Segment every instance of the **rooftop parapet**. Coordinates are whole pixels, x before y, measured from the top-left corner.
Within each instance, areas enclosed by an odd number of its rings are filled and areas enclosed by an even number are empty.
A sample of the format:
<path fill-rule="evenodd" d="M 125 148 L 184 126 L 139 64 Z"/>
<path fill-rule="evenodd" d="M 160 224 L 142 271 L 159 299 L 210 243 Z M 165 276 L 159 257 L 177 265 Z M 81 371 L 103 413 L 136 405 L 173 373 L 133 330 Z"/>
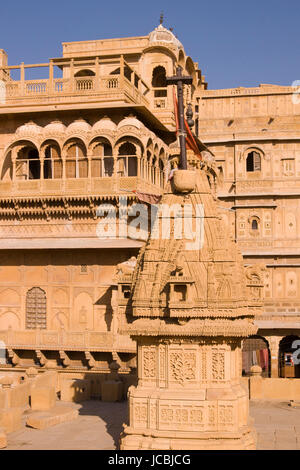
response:
<path fill-rule="evenodd" d="M 72 104 L 73 109 L 84 103 L 88 107 L 99 107 L 99 103 L 103 105 L 110 104 L 135 104 L 149 106 L 147 95 L 150 89 L 144 80 L 125 62 L 124 57 L 119 55 L 113 62 L 114 69 L 111 73 L 103 74 L 99 72 L 102 65 L 107 64 L 107 60 L 101 60 L 97 57 L 87 61 L 92 69 L 86 76 L 75 72 L 79 68 L 86 69 L 86 61 L 70 59 L 51 59 L 49 63 L 29 64 L 22 63 L 16 66 L 8 66 L 4 63 L 0 68 L 0 78 L 1 74 L 4 82 L 4 91 L 0 100 L 0 113 L 15 112 L 26 112 L 26 107 L 30 106 L 30 110 L 41 110 L 41 108 L 51 109 L 58 106 L 63 109 Z M 49 68 L 49 77 L 45 79 L 25 80 L 25 73 L 32 68 Z M 64 75 L 60 78 L 54 78 L 54 66 L 62 70 Z M 10 72 L 20 70 L 20 80 L 13 80 Z"/>

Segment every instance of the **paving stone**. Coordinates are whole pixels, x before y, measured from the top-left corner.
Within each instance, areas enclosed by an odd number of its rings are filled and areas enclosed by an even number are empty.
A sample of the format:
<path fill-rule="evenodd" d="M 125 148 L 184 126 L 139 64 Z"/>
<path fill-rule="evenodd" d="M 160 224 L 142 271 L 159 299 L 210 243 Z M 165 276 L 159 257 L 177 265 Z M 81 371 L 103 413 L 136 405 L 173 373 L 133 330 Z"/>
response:
<path fill-rule="evenodd" d="M 8 445 L 5 449 L 34 450 L 112 450 L 118 448 L 119 436 L 122 430 L 122 424 L 127 421 L 127 402 L 104 403 L 100 401 L 93 400 L 81 403 L 68 403 L 74 410 L 78 410 L 78 416 L 74 421 L 62 423 L 42 430 L 25 427 L 23 419 L 23 428 L 8 435 Z M 254 425 L 257 431 L 257 450 L 271 450 L 278 449 L 283 450 L 300 449 L 300 417 L 298 409 L 287 408 L 287 404 L 280 402 L 271 402 L 263 401 L 254 403 L 250 401 L 250 414 L 254 419 Z M 26 421 L 33 413 L 28 412 L 24 415 Z M 58 406 L 65 406 L 65 403 L 59 402 Z"/>

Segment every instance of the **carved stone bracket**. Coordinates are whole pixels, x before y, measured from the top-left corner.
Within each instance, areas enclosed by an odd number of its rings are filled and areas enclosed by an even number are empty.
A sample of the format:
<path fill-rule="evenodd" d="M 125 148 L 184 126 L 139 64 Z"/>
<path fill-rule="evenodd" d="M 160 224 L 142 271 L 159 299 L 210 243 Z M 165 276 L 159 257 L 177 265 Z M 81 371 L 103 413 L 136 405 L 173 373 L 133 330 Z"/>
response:
<path fill-rule="evenodd" d="M 6 350 L 8 351 L 8 355 L 9 359 L 13 366 L 15 366 L 19 364 L 20 363 L 20 359 L 18 355 L 11 349 Z"/>
<path fill-rule="evenodd" d="M 42 352 L 43 351 L 37 350 L 35 350 L 36 355 L 37 359 L 39 362 L 41 367 L 45 366 L 47 362 L 47 360 L 45 356 Z"/>
<path fill-rule="evenodd" d="M 72 220 L 72 218 L 73 218 L 71 213 L 69 204 L 66 198 L 63 198 L 63 203 L 65 211 L 67 215 L 68 220 Z"/>
<path fill-rule="evenodd" d="M 90 352 L 89 351 L 85 351 L 85 357 L 88 363 L 89 368 L 94 369 L 96 366 L 96 362 L 94 358 Z"/>
<path fill-rule="evenodd" d="M 98 219 L 97 218 L 97 214 L 95 206 L 95 200 L 94 202 L 93 198 L 89 197 L 88 199 L 89 203 L 89 208 L 91 212 L 91 214 L 94 220 Z"/>
<path fill-rule="evenodd" d="M 41 200 L 42 206 L 42 208 L 46 217 L 46 220 L 49 221 L 51 220 L 51 217 L 48 210 L 48 205 L 46 201 L 45 200 Z"/>
<path fill-rule="evenodd" d="M 17 218 L 21 221 L 23 220 L 23 216 L 21 214 L 19 210 L 20 209 L 18 201 L 19 200 L 13 199 L 13 204 L 15 212 L 16 212 Z"/>
<path fill-rule="evenodd" d="M 66 367 L 70 366 L 71 362 L 68 356 L 65 351 L 59 351 L 59 355 L 64 367 Z"/>

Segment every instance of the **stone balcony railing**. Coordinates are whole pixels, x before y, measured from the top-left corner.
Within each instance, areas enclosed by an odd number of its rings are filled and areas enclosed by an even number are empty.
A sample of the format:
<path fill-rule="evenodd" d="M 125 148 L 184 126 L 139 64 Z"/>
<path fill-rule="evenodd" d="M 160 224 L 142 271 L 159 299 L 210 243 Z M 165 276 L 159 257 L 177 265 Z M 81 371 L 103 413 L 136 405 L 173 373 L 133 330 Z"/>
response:
<path fill-rule="evenodd" d="M 2 82 L 2 86 L 0 104 L 0 113 L 5 112 L 9 109 L 22 106 L 35 106 L 72 103 L 89 102 L 119 102 L 149 106 L 149 101 L 146 96 L 149 90 L 148 86 L 141 80 L 137 84 L 128 80 L 125 76 L 119 75 L 109 75 L 98 77 L 75 77 L 68 79 L 61 78 L 55 79 L 46 79 Z"/>
<path fill-rule="evenodd" d="M 111 177 L 93 178 L 61 179 L 29 180 L 0 181 L 0 199 L 5 200 L 17 197 L 36 197 L 57 196 L 80 195 L 84 196 L 91 195 L 101 196 L 102 195 L 125 196 L 134 191 L 139 191 L 149 193 L 160 194 L 163 190 L 158 186 L 153 184 L 139 177 L 122 177 L 115 176 Z"/>
<path fill-rule="evenodd" d="M 201 90 L 201 98 L 220 97 L 225 97 L 229 96 L 232 97 L 236 96 L 241 97 L 239 96 L 255 95 L 286 94 L 290 94 L 295 93 L 296 87 L 292 86 L 281 86 L 261 84 L 260 86 L 256 87 L 242 87 L 225 89 L 209 90 Z"/>
<path fill-rule="evenodd" d="M 82 331 L 50 330 L 35 330 L 10 330 L 0 331 L 0 341 L 3 342 L 7 349 L 26 350 L 34 349 L 41 350 L 88 351 L 104 351 L 121 350 L 125 352 L 135 352 L 135 343 L 128 337 L 119 335 L 112 332 Z"/>

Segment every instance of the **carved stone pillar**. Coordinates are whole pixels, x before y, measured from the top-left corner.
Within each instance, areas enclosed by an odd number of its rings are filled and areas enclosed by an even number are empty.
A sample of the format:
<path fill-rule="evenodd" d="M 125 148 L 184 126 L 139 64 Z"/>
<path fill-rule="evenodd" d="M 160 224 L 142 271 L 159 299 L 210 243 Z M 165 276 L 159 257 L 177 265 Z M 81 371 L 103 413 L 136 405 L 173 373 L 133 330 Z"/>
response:
<path fill-rule="evenodd" d="M 8 357 L 12 365 L 15 366 L 20 364 L 20 359 L 19 357 L 14 350 L 8 348 L 7 353 L 8 351 Z"/>
<path fill-rule="evenodd" d="M 15 181 L 16 179 L 16 166 L 17 152 L 18 152 L 16 147 L 14 147 L 11 152 L 12 166 L 13 169 L 12 174 L 12 180 Z"/>
<path fill-rule="evenodd" d="M 90 180 L 92 176 L 92 157 L 91 155 L 87 155 L 88 165 L 88 179 Z"/>
<path fill-rule="evenodd" d="M 280 340 L 283 338 L 280 336 L 271 336 L 267 337 L 268 336 L 265 337 L 269 344 L 270 353 L 271 371 L 271 378 L 278 378 L 279 376 L 279 346 Z"/>
<path fill-rule="evenodd" d="M 129 388 L 129 424 L 124 427 L 120 446 L 122 450 L 145 449 L 172 450 L 213 449 L 254 449 L 256 444 L 255 431 L 249 423 L 249 397 L 241 384 L 242 364 L 241 341 L 258 330 L 253 321 L 261 306 L 260 295 L 253 299 L 247 283 L 242 258 L 235 244 L 226 233 L 220 221 L 220 212 L 211 192 L 204 171 L 177 170 L 172 181 L 167 186 L 161 202 L 171 207 L 189 205 L 186 209 L 187 226 L 194 227 L 193 232 L 180 239 L 174 225 L 178 223 L 178 211 L 170 216 L 170 239 L 156 239 L 154 234 L 166 216 L 162 212 L 157 216 L 155 227 L 139 257 L 132 278 L 131 293 L 129 299 L 125 289 L 119 288 L 120 330 L 137 341 L 138 361 L 138 386 Z M 119 287 L 125 283 L 120 275 Z"/>
<path fill-rule="evenodd" d="M 40 159 L 40 180 L 44 180 L 44 161 L 45 161 L 43 157 L 41 158 Z M 51 163 L 52 164 L 53 164 L 52 160 Z"/>

